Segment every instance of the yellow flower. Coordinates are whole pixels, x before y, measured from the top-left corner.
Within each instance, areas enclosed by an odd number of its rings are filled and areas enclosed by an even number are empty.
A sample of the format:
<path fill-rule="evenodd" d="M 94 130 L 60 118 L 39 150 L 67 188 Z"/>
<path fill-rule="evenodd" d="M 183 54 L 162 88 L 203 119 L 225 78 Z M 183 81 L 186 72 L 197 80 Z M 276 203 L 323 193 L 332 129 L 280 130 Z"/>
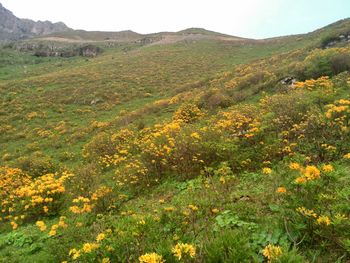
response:
<path fill-rule="evenodd" d="M 139 262 L 142 263 L 161 263 L 165 262 L 162 258 L 162 256 L 155 253 L 149 253 L 145 254 L 139 257 Z"/>
<path fill-rule="evenodd" d="M 286 188 L 284 187 L 278 187 L 276 191 L 278 193 L 279 193 L 283 194 L 287 192 Z"/>
<path fill-rule="evenodd" d="M 265 174 L 271 174 L 272 173 L 272 169 L 267 167 L 265 167 L 262 169 L 262 173 Z"/>
<path fill-rule="evenodd" d="M 96 237 L 96 241 L 99 242 L 103 241 L 105 238 L 105 234 L 103 233 L 102 233 L 98 234 L 98 236 Z"/>
<path fill-rule="evenodd" d="M 92 243 L 85 243 L 82 248 L 82 249 L 84 253 L 89 253 L 98 248 L 99 246 L 98 244 Z"/>
<path fill-rule="evenodd" d="M 220 210 L 216 208 L 214 208 L 210 211 L 212 211 L 212 213 L 216 214 L 217 212 L 218 214 Z"/>
<path fill-rule="evenodd" d="M 102 261 L 102 263 L 110 263 L 110 259 L 108 258 L 103 258 Z"/>
<path fill-rule="evenodd" d="M 322 168 L 324 172 L 330 172 L 334 171 L 334 169 L 332 165 L 328 164 L 329 165 L 324 165 Z"/>
<path fill-rule="evenodd" d="M 198 209 L 198 207 L 194 205 L 190 204 L 189 206 L 188 204 L 188 208 L 192 210 L 193 211 L 197 211 Z"/>
<path fill-rule="evenodd" d="M 114 251 L 113 247 L 109 245 L 107 247 L 106 245 L 106 250 L 109 252 Z"/>
<path fill-rule="evenodd" d="M 167 212 L 172 212 L 176 210 L 174 207 L 166 207 L 163 209 Z"/>
<path fill-rule="evenodd" d="M 307 217 L 310 217 L 317 218 L 317 214 L 311 209 L 307 209 L 304 207 L 299 207 L 295 210 L 298 212 Z"/>
<path fill-rule="evenodd" d="M 73 260 L 74 260 L 80 257 L 80 251 L 74 248 L 69 251 L 69 256 L 71 256 Z"/>
<path fill-rule="evenodd" d="M 200 135 L 196 132 L 195 132 L 191 134 L 191 137 L 195 139 L 199 139 L 198 140 L 200 139 Z"/>
<path fill-rule="evenodd" d="M 302 177 L 299 177 L 295 179 L 295 183 L 300 184 L 305 183 L 306 182 L 306 178 L 301 176 Z"/>
<path fill-rule="evenodd" d="M 313 166 L 307 166 L 305 170 L 304 174 L 307 180 L 311 180 L 318 179 L 320 176 L 320 171 L 317 167 L 312 165 Z"/>
<path fill-rule="evenodd" d="M 268 260 L 268 262 L 272 262 L 274 260 L 279 258 L 282 254 L 282 250 L 279 246 L 275 246 L 271 244 L 268 244 L 263 250 L 263 254 Z"/>
<path fill-rule="evenodd" d="M 52 229 L 51 229 L 49 233 L 49 236 L 53 236 L 57 234 L 56 230 Z"/>
<path fill-rule="evenodd" d="M 225 184 L 226 182 L 225 177 L 223 176 L 221 176 L 219 180 L 221 184 Z"/>
<path fill-rule="evenodd" d="M 175 257 L 179 260 L 181 260 L 181 258 L 187 256 L 187 255 L 192 258 L 194 258 L 196 254 L 196 250 L 194 246 L 190 244 L 184 243 L 178 243 L 174 248 L 173 246 L 172 251 Z"/>
<path fill-rule="evenodd" d="M 45 231 L 47 228 L 44 222 L 42 221 L 37 221 L 36 224 L 36 226 L 38 226 L 40 230 L 41 231 Z"/>
<path fill-rule="evenodd" d="M 348 159 L 350 159 L 350 153 L 348 153 L 344 155 L 343 158 Z"/>
<path fill-rule="evenodd" d="M 145 225 L 146 223 L 144 219 L 141 219 L 140 222 L 139 220 L 137 224 L 141 225 Z"/>
<path fill-rule="evenodd" d="M 12 223 L 10 223 L 12 227 L 13 231 L 14 230 L 18 228 L 18 224 L 16 222 L 12 221 L 10 222 Z"/>
<path fill-rule="evenodd" d="M 295 163 L 290 163 L 289 166 L 290 169 L 293 170 L 299 170 L 301 168 L 299 164 L 294 162 Z"/>
<path fill-rule="evenodd" d="M 321 224 L 330 225 L 331 222 L 328 216 L 319 216 L 317 219 L 317 223 L 321 225 Z"/>

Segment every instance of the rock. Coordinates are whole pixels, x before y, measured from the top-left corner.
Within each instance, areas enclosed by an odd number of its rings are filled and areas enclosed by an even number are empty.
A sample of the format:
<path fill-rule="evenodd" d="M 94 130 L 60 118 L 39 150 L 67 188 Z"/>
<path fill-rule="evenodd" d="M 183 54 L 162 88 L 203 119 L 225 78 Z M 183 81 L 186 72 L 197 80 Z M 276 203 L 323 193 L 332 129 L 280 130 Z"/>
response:
<path fill-rule="evenodd" d="M 80 48 L 79 49 L 79 55 L 86 57 L 95 57 L 102 52 L 101 48 L 98 47 L 93 45 L 86 45 L 88 46 L 84 46 Z"/>
<path fill-rule="evenodd" d="M 338 42 L 339 41 L 332 41 L 326 44 L 328 45 L 325 46 L 326 50 L 327 48 L 331 48 L 335 46 Z"/>
<path fill-rule="evenodd" d="M 297 83 L 297 79 L 293 77 L 289 76 L 290 77 L 286 77 L 280 81 L 282 83 L 280 84 L 287 85 L 293 85 L 296 81 Z"/>
<path fill-rule="evenodd" d="M 90 104 L 91 105 L 95 105 L 104 101 L 100 98 L 96 98 L 92 100 Z"/>
<path fill-rule="evenodd" d="M 145 45 L 149 44 L 162 40 L 162 37 L 160 36 L 155 36 L 157 37 L 148 36 L 150 37 L 146 37 L 136 41 L 136 43 L 141 43 L 139 44 Z"/>
<path fill-rule="evenodd" d="M 13 40 L 24 39 L 30 37 L 58 32 L 66 31 L 71 30 L 63 22 L 54 23 L 47 21 L 38 21 L 36 22 L 32 20 L 28 19 L 22 19 L 18 18 L 10 11 L 3 7 L 0 2 L 0 40 Z"/>

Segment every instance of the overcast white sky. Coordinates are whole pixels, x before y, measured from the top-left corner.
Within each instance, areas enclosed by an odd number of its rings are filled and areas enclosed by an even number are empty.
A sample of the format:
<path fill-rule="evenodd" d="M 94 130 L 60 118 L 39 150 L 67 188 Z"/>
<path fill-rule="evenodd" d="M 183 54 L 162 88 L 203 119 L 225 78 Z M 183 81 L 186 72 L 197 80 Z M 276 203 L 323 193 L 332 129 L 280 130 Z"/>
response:
<path fill-rule="evenodd" d="M 4 7 L 10 10 L 17 16 L 21 18 L 29 18 L 35 20 L 50 20 L 54 22 L 61 21 L 75 29 L 110 31 L 132 30 L 141 33 L 150 33 L 162 31 L 177 31 L 191 27 L 200 27 L 237 36 L 255 38 L 264 38 L 276 36 L 309 32 L 333 22 L 350 16 L 350 0 L 217 0 L 213 1 L 207 0 L 124 0 L 50 0 L 0 0 Z"/>

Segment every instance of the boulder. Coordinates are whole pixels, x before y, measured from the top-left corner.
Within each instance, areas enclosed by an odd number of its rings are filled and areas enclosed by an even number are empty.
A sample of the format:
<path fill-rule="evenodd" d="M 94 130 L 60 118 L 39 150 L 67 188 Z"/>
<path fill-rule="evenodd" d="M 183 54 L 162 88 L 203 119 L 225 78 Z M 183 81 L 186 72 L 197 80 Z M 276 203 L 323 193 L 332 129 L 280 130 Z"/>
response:
<path fill-rule="evenodd" d="M 280 82 L 281 84 L 286 85 L 293 85 L 296 81 L 297 83 L 297 79 L 291 76 L 290 76 L 283 78 Z"/>

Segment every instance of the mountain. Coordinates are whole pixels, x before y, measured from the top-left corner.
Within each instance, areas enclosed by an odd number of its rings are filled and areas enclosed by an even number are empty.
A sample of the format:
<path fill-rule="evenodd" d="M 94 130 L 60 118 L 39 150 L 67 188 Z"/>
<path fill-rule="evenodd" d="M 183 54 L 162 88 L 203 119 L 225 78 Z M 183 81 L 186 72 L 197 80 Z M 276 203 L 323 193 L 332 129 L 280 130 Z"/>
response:
<path fill-rule="evenodd" d="M 70 30 L 71 29 L 61 22 L 53 23 L 49 21 L 38 21 L 36 22 L 32 20 L 28 19 L 21 19 L 17 17 L 10 11 L 4 7 L 0 4 L 0 40 L 15 40 L 27 38 L 37 36 L 49 34 L 54 32 L 58 32 Z"/>

